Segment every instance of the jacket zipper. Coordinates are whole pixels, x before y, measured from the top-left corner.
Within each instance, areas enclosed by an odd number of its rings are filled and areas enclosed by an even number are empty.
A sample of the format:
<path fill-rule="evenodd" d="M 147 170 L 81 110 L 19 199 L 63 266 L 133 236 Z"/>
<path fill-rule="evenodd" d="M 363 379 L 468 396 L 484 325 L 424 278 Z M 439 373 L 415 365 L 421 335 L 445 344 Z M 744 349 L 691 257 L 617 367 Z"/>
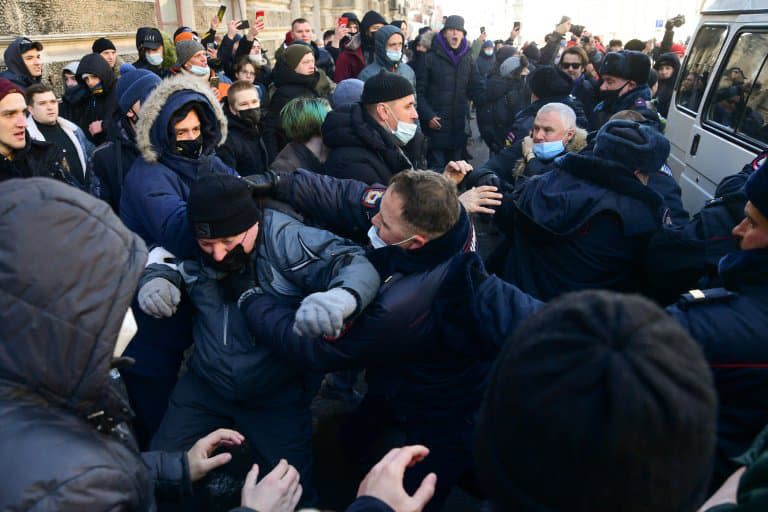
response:
<path fill-rule="evenodd" d="M 228 305 L 224 305 L 224 318 L 223 339 L 223 345 L 227 347 L 228 325 Z"/>

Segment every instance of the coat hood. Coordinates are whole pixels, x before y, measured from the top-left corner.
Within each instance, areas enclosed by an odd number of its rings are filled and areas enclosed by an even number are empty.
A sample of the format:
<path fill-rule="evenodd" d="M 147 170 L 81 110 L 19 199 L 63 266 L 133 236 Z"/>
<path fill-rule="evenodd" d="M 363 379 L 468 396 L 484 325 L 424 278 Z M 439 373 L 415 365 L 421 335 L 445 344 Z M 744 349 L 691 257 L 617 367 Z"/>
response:
<path fill-rule="evenodd" d="M 4 62 L 9 71 L 10 71 L 19 77 L 23 77 L 32 83 L 35 81 L 30 75 L 21 55 L 20 46 L 21 42 L 28 38 L 22 37 L 18 37 L 8 46 L 4 52 Z M 43 49 L 41 45 L 39 49 Z"/>
<path fill-rule="evenodd" d="M 105 90 L 111 90 L 116 80 L 115 74 L 106 61 L 100 54 L 91 53 L 84 56 L 79 63 L 77 67 L 77 73 L 76 77 L 79 83 L 85 84 L 82 78 L 82 74 L 90 74 L 98 76 Z"/>
<path fill-rule="evenodd" d="M 86 417 L 107 409 L 114 401 L 109 380 L 110 365 L 118 334 L 134 293 L 147 256 L 146 248 L 140 237 L 127 229 L 107 204 L 75 188 L 47 178 L 7 180 L 0 184 L 0 334 L 0 389 L 22 390 L 26 393 L 40 396 L 49 403 Z"/>
<path fill-rule="evenodd" d="M 672 77 L 668 80 L 674 81 L 678 74 L 681 66 L 680 59 L 677 54 L 673 52 L 669 52 L 661 55 L 655 62 L 653 67 L 656 71 L 663 65 L 667 65 L 671 66 L 674 70 Z"/>
<path fill-rule="evenodd" d="M 374 34 L 374 58 L 377 63 L 389 70 L 394 66 L 398 65 L 402 62 L 402 58 L 396 62 L 392 61 L 387 57 L 386 50 L 388 39 L 394 34 L 400 34 L 403 38 L 403 48 L 405 48 L 405 37 L 400 29 L 391 25 L 385 25 Z"/>
<path fill-rule="evenodd" d="M 203 135 L 203 155 L 213 153 L 215 147 L 223 144 L 227 135 L 227 121 L 220 105 L 211 89 L 181 74 L 163 80 L 151 94 L 142 108 L 140 118 L 136 128 L 137 146 L 144 160 L 149 163 L 156 163 L 162 154 L 171 151 L 173 143 L 169 136 L 169 126 L 172 115 L 183 106 L 193 102 L 200 105 L 205 117 L 201 122 Z"/>

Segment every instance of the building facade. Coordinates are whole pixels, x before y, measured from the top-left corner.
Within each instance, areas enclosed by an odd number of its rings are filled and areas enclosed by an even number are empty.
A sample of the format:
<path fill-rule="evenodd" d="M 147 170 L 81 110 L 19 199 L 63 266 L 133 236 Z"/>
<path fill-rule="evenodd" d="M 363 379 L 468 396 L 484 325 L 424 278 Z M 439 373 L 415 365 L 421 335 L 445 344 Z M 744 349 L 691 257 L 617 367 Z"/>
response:
<path fill-rule="evenodd" d="M 90 51 L 92 42 L 99 37 L 106 37 L 112 40 L 124 61 L 136 59 L 135 34 L 137 28 L 143 26 L 155 26 L 171 34 L 178 26 L 185 25 L 202 32 L 207 30 L 220 5 L 227 6 L 224 22 L 219 26 L 218 34 L 225 35 L 227 22 L 232 19 L 253 19 L 257 10 L 265 11 L 265 31 L 258 37 L 271 55 L 282 42 L 293 18 L 306 17 L 313 25 L 318 39 L 324 30 L 333 28 L 339 15 L 347 11 L 355 11 L 360 18 L 367 10 L 376 10 L 389 19 L 405 19 L 414 14 L 411 4 L 423 4 L 422 0 L 258 0 L 133 0 L 0 0 L 0 49 L 4 49 L 17 35 L 25 35 L 44 44 L 45 79 L 51 83 L 58 84 L 61 67 L 66 63 L 77 60 Z"/>

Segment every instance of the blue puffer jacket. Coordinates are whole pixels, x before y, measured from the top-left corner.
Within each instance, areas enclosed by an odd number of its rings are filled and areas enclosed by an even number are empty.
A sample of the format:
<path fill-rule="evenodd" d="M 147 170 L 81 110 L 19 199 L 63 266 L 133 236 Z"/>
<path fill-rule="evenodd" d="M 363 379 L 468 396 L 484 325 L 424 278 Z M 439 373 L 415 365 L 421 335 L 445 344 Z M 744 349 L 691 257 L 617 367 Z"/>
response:
<path fill-rule="evenodd" d="M 398 417 L 413 420 L 442 418 L 467 418 L 479 405 L 489 369 L 497 349 L 492 340 L 482 340 L 455 332 L 449 319 L 435 309 L 436 299 L 444 295 L 443 286 L 447 279 L 454 277 L 452 261 L 468 250 L 474 239 L 468 216 L 463 212 L 460 220 L 452 230 L 417 251 L 408 251 L 392 246 L 367 252 L 368 257 L 380 273 L 384 283 L 376 299 L 338 340 L 308 339 L 297 336 L 292 330 L 296 305 L 269 295 L 262 295 L 243 305 L 249 326 L 259 340 L 311 369 L 324 371 L 367 367 L 368 394 Z M 349 230 L 351 224 L 364 234 L 370 226 L 370 218 L 377 212 L 382 190 L 351 180 L 340 180 L 300 170 L 289 177 L 290 183 L 281 185 L 281 197 L 329 228 Z M 463 294 L 454 298 L 461 301 Z"/>
<path fill-rule="evenodd" d="M 226 140 L 227 124 L 218 102 L 210 90 L 180 75 L 162 81 L 143 106 L 137 129 L 137 144 L 140 154 L 125 177 L 120 203 L 120 217 L 127 227 L 141 236 L 148 246 L 160 245 L 180 258 L 194 258 L 199 253 L 187 218 L 186 205 L 190 185 L 201 175 L 213 172 L 236 174 L 214 155 L 214 147 Z M 183 305 L 173 319 L 155 319 L 143 314 L 135 301 L 133 306 L 139 331 L 125 353 L 137 361 L 129 372 L 153 376 L 173 376 L 177 374 L 182 355 L 191 342 L 191 310 Z M 172 152 L 169 127 L 173 113 L 190 101 L 198 104 L 203 115 L 201 122 L 203 141 L 202 156 L 196 160 L 186 158 Z"/>
<path fill-rule="evenodd" d="M 206 266 L 197 260 L 184 260 L 176 271 L 165 264 L 153 264 L 147 267 L 142 277 L 141 285 L 157 277 L 163 278 L 186 290 L 195 309 L 193 332 L 196 348 L 188 365 L 224 398 L 235 401 L 256 401 L 260 404 L 296 401 L 304 390 L 304 375 L 299 366 L 272 351 L 263 344 L 255 342 L 237 305 L 237 301 L 241 291 L 258 285 L 268 293 L 288 297 L 296 302 L 312 293 L 342 286 L 359 300 L 359 308 L 363 309 L 374 299 L 380 283 L 378 273 L 364 257 L 362 248 L 329 232 L 306 226 L 284 213 L 267 209 L 260 224 L 259 241 L 252 259 L 253 263 L 241 272 L 228 275 Z"/>
<path fill-rule="evenodd" d="M 664 215 L 661 197 L 634 177 L 628 170 L 615 163 L 589 155 L 568 154 L 560 159 L 556 170 L 518 182 L 512 192 L 506 195 L 495 216 L 496 222 L 507 237 L 489 258 L 489 269 L 526 292 L 542 300 L 549 300 L 563 293 L 582 289 L 601 288 L 623 291 L 637 290 L 637 270 L 649 237 L 659 229 Z"/>
<path fill-rule="evenodd" d="M 190 184 L 203 174 L 215 172 L 237 174 L 214 155 L 215 147 L 226 141 L 227 121 L 214 95 L 207 89 L 181 75 L 162 81 L 143 106 L 136 137 L 141 157 L 135 161 L 125 180 L 120 207 L 121 218 L 127 227 L 141 236 L 148 245 L 161 245 L 179 258 L 189 258 L 197 255 L 197 247 L 187 219 L 186 204 Z M 202 156 L 197 159 L 186 158 L 173 152 L 173 141 L 168 137 L 172 129 L 169 125 L 174 112 L 190 102 L 198 104 L 205 117 L 201 120 L 203 143 Z"/>
<path fill-rule="evenodd" d="M 677 304 L 667 309 L 691 334 L 700 344 L 712 368 L 719 400 L 717 459 L 713 484 L 715 487 L 736 469 L 737 465 L 730 460 L 746 451 L 753 439 L 768 422 L 768 352 L 768 248 L 750 251 L 738 251 L 725 256 L 718 265 L 719 275 L 725 288 L 706 290 L 697 298 L 687 293 Z"/>

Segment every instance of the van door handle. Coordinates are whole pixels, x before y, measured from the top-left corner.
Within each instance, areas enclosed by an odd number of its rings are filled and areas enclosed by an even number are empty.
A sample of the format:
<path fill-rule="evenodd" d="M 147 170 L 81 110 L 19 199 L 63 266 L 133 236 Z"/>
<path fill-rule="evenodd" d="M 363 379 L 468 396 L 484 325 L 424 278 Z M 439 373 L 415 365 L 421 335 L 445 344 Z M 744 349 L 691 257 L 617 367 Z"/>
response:
<path fill-rule="evenodd" d="M 690 155 L 693 156 L 697 153 L 698 148 L 700 140 L 700 135 L 696 134 L 693 138 L 692 144 L 690 150 Z"/>

